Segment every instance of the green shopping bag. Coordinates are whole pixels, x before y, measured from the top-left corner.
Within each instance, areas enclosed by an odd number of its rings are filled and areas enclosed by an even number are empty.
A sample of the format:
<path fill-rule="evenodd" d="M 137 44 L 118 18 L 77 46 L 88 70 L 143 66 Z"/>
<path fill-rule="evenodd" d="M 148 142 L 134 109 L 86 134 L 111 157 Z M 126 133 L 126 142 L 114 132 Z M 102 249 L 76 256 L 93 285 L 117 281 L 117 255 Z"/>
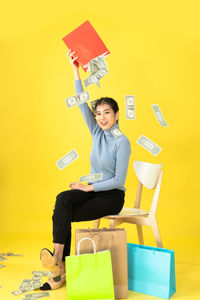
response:
<path fill-rule="evenodd" d="M 67 256 L 65 260 L 66 264 L 66 280 L 67 300 L 114 300 L 114 292 L 113 277 L 111 259 L 110 251 L 109 250 L 98 252 L 96 252 L 96 246 L 94 240 L 88 238 L 84 238 L 79 241 L 77 248 L 77 255 L 73 256 Z M 84 254 L 80 254 L 80 245 L 82 241 L 87 240 L 92 241 L 94 253 Z"/>

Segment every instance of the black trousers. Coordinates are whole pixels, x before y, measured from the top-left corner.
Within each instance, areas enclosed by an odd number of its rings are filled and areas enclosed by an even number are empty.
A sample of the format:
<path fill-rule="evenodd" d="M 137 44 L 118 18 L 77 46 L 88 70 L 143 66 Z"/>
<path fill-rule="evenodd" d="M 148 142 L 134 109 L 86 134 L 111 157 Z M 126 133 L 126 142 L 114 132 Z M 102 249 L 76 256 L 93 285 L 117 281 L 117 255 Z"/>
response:
<path fill-rule="evenodd" d="M 53 222 L 53 242 L 56 243 L 64 244 L 63 262 L 65 260 L 65 256 L 70 256 L 71 238 L 71 222 L 75 222 L 95 220 L 107 215 L 118 214 L 121 210 L 123 208 L 125 192 L 120 190 L 115 189 L 113 190 L 97 192 L 86 192 L 79 190 L 70 190 L 62 192 L 57 196 L 54 210 L 52 218 Z"/>

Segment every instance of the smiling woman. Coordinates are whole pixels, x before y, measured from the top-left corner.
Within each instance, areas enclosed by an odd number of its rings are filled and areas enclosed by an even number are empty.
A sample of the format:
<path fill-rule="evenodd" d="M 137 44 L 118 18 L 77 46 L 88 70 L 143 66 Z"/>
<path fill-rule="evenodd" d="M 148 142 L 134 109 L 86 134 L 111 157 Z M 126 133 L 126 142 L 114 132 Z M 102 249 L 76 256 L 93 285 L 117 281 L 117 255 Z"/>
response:
<path fill-rule="evenodd" d="M 98 124 L 103 130 L 107 130 L 114 126 L 118 121 L 119 115 L 119 110 L 117 102 L 113 99 L 108 97 L 104 98 L 102 98 L 96 101 L 94 109 L 95 111 L 96 120 Z"/>
<path fill-rule="evenodd" d="M 58 195 L 56 201 L 53 216 L 53 231 L 54 253 L 45 248 L 41 252 L 41 260 L 44 267 L 48 268 L 53 272 L 53 276 L 41 288 L 42 290 L 55 289 L 59 288 L 65 280 L 65 256 L 70 256 L 71 236 L 71 222 L 76 222 L 93 220 L 98 219 L 104 216 L 114 214 L 118 214 L 121 210 L 124 204 L 125 189 L 124 185 L 125 183 L 131 150 L 129 141 L 126 136 L 122 134 L 117 138 L 112 135 L 112 130 L 119 128 L 118 120 L 119 116 L 119 110 L 117 102 L 113 99 L 108 97 L 98 99 L 95 104 L 95 118 L 87 103 L 83 103 L 79 105 L 82 115 L 89 130 L 92 136 L 92 148 L 90 157 L 91 169 L 91 174 L 98 173 L 104 174 L 99 181 L 90 182 L 86 185 L 74 182 L 70 184 L 71 190 L 65 191 Z M 77 61 L 77 55 L 69 50 L 68 55 L 69 59 L 74 71 L 76 93 L 82 93 L 83 89 L 79 73 L 79 65 Z"/>

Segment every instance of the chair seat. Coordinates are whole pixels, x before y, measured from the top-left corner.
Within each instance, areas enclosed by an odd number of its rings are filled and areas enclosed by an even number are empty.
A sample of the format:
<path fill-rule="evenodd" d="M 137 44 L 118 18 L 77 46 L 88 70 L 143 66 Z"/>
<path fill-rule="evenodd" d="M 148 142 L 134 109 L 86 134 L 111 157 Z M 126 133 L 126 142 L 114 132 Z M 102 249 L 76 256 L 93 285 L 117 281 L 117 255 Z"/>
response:
<path fill-rule="evenodd" d="M 110 215 L 103 218 L 105 218 L 109 219 L 118 218 L 131 217 L 133 216 L 144 215 L 144 216 L 149 214 L 149 212 L 141 209 L 137 208 L 124 207 L 118 215 Z"/>

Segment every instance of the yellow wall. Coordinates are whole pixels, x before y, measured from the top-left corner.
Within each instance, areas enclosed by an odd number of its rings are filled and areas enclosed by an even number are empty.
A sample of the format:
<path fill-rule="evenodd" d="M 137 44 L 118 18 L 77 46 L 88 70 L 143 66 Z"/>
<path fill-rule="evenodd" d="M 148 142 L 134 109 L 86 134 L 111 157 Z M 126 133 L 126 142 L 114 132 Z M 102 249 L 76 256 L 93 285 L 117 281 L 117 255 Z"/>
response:
<path fill-rule="evenodd" d="M 89 172 L 89 156 L 91 144 L 90 135 L 82 119 L 78 107 L 68 110 L 64 99 L 74 94 L 73 74 L 66 56 L 67 49 L 61 38 L 88 19 L 102 38 L 111 53 L 106 59 L 109 65 L 109 75 L 102 80 L 100 89 L 94 85 L 89 89 L 92 99 L 102 96 L 111 96 L 118 100 L 120 108 L 120 128 L 131 139 L 132 151 L 126 185 L 127 189 L 126 205 L 131 205 L 131 198 L 135 195 L 137 182 L 132 168 L 134 160 L 142 160 L 154 163 L 163 162 L 164 175 L 157 215 L 165 247 L 175 249 L 180 258 L 188 259 L 191 252 L 195 254 L 200 244 L 199 215 L 200 204 L 199 197 L 199 122 L 200 95 L 199 90 L 200 50 L 199 1 L 123 1 L 123 3 L 113 1 L 41 1 L 35 0 L 31 5 L 29 1 L 18 1 L 4 2 L 0 15 L 1 104 L 0 115 L 1 124 L 0 169 L 0 234 L 45 233 L 51 234 L 51 214 L 57 193 L 68 188 L 70 182 Z M 163 150 L 156 158 L 138 145 L 136 141 L 142 133 L 161 146 Z M 136 121 L 126 121 L 124 102 L 126 93 L 136 95 Z M 73 148 L 78 151 L 80 158 L 60 172 L 55 162 Z M 170 127 L 163 128 L 159 125 L 152 112 L 151 105 L 158 103 Z M 129 240 L 137 241 L 131 227 L 127 226 Z M 153 241 L 152 232 L 145 229 L 148 242 Z M 148 208 L 148 201 L 144 200 L 144 208 Z M 88 75 L 81 71 L 82 79 Z"/>

